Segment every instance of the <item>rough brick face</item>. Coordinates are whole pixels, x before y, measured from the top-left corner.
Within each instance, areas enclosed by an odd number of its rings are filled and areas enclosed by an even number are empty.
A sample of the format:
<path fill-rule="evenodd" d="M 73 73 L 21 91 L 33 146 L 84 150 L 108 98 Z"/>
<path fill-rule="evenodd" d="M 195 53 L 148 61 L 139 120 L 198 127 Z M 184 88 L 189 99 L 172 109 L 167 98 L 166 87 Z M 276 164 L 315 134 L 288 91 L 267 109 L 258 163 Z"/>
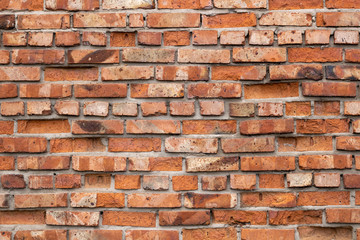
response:
<path fill-rule="evenodd" d="M 360 193 L 360 118 L 359 84 L 360 76 L 360 52 L 359 48 L 360 0 L 20 0 L 0 0 L 0 190 L 0 239 L 77 240 L 93 239 L 160 240 L 271 240 L 360 239 L 359 219 Z"/>

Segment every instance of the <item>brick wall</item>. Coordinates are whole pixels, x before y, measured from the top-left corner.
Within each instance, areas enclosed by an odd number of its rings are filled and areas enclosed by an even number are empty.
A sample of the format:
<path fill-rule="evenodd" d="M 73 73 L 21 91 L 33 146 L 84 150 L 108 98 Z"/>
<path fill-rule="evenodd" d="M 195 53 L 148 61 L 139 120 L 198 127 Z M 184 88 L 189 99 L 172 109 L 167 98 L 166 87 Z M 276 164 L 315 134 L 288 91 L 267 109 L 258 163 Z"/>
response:
<path fill-rule="evenodd" d="M 156 240 L 281 240 L 341 240 L 360 239 L 360 157 L 357 153 L 360 149 L 360 106 L 358 84 L 360 77 L 360 51 L 359 46 L 360 0 L 75 0 L 0 0 L 0 119 L 0 239 L 75 240 L 97 239 Z"/>

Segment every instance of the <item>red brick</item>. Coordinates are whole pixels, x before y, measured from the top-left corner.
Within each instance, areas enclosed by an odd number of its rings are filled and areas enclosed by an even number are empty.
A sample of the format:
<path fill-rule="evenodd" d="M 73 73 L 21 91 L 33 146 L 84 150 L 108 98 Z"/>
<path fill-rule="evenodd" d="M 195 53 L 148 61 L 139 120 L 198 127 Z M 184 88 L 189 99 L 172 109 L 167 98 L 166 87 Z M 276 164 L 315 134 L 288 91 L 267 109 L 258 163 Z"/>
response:
<path fill-rule="evenodd" d="M 174 120 L 128 120 L 126 126 L 126 132 L 130 134 L 180 134 L 180 121 Z"/>
<path fill-rule="evenodd" d="M 239 169 L 239 162 L 237 157 L 187 157 L 186 160 L 186 171 L 189 172 L 205 172 L 224 171 L 235 171 Z"/>
<path fill-rule="evenodd" d="M 230 0 L 214 0 L 214 6 L 217 8 L 266 8 L 266 1 L 264 0 L 254 0 L 250 2 L 238 2 Z"/>
<path fill-rule="evenodd" d="M 80 45 L 80 32 L 56 32 L 55 35 L 55 45 L 57 46 L 61 46 L 63 47 Z"/>
<path fill-rule="evenodd" d="M 211 0 L 184 0 L 180 1 L 174 0 L 159 0 L 158 3 L 158 8 L 161 9 L 210 9 L 212 8 L 212 4 Z"/>
<path fill-rule="evenodd" d="M 259 116 L 283 116 L 283 105 L 282 103 L 268 102 L 257 103 L 258 115 Z"/>
<path fill-rule="evenodd" d="M 296 65 L 282 65 L 270 66 L 270 79 L 273 80 L 278 80 L 299 79 L 304 79 L 319 80 L 323 78 L 322 67 L 322 65 L 318 64 L 304 64 L 298 65 L 300 64 Z"/>
<path fill-rule="evenodd" d="M 123 231 L 121 230 L 69 230 L 69 239 L 74 240 L 80 240 L 81 238 L 94 239 L 115 240 L 119 238 L 122 238 L 123 234 Z"/>
<path fill-rule="evenodd" d="M 40 133 L 69 133 L 70 131 L 70 125 L 68 120 L 18 120 L 18 133 L 33 133 L 35 134 Z"/>
<path fill-rule="evenodd" d="M 123 62 L 145 62 L 164 63 L 173 63 L 175 60 L 175 50 L 173 49 L 162 49 L 142 48 L 126 48 L 122 50 L 122 58 Z"/>
<path fill-rule="evenodd" d="M 49 49 L 44 50 L 22 49 L 18 50 L 12 50 L 12 63 L 17 64 L 63 64 L 65 61 L 65 54 L 64 50 L 47 50 Z"/>
<path fill-rule="evenodd" d="M 236 62 L 285 62 L 286 60 L 286 49 L 284 48 L 278 48 L 250 47 L 245 47 L 243 48 L 234 48 L 233 51 L 233 61 Z"/>
<path fill-rule="evenodd" d="M 346 80 L 355 80 L 360 79 L 360 78 L 358 75 L 359 66 L 354 66 L 340 65 L 336 66 L 332 65 L 334 66 L 326 66 L 326 77 L 327 79 Z"/>
<path fill-rule="evenodd" d="M 311 169 L 341 169 L 352 168 L 352 156 L 350 155 L 302 155 L 300 156 L 299 157 L 299 165 L 300 169 L 306 169 L 304 170 Z"/>
<path fill-rule="evenodd" d="M 260 211 L 253 211 L 231 210 L 213 210 L 213 218 L 214 223 L 229 224 L 234 224 L 238 225 L 242 224 L 261 225 L 265 225 L 266 223 L 266 212 Z"/>
<path fill-rule="evenodd" d="M 245 45 L 245 32 L 243 31 L 222 31 L 220 34 L 220 44 L 223 45 Z"/>
<path fill-rule="evenodd" d="M 333 150 L 332 137 L 330 136 L 314 136 L 312 137 L 279 137 L 278 140 L 278 151 L 281 152 L 291 152 L 318 151 L 331 151 Z"/>
<path fill-rule="evenodd" d="M 182 191 L 197 190 L 198 188 L 198 178 L 197 176 L 185 175 L 183 176 L 173 176 L 172 179 L 172 186 L 174 191 Z"/>
<path fill-rule="evenodd" d="M 167 113 L 167 107 L 165 102 L 144 102 L 140 105 L 142 113 L 142 114 L 144 117 L 151 116 L 155 116 L 166 115 Z"/>
<path fill-rule="evenodd" d="M 201 178 L 202 190 L 209 191 L 218 191 L 225 190 L 227 187 L 227 177 L 225 176 L 204 176 Z"/>
<path fill-rule="evenodd" d="M 314 115 L 323 116 L 335 116 L 340 115 L 340 102 L 338 101 L 320 101 L 322 102 L 315 101 L 314 106 Z"/>
<path fill-rule="evenodd" d="M 4 116 L 11 116 L 24 115 L 24 102 L 2 102 L 1 105 L 1 115 Z"/>
<path fill-rule="evenodd" d="M 15 195 L 14 198 L 15 208 L 34 208 L 59 207 L 67 207 L 67 193 L 51 193 L 43 194 L 45 193 L 41 194 L 35 194 Z"/>
<path fill-rule="evenodd" d="M 0 170 L 14 170 L 15 168 L 15 158 L 11 156 L 0 156 Z"/>
<path fill-rule="evenodd" d="M 6 46 L 26 46 L 27 44 L 27 33 L 21 32 L 4 32 L 3 35 L 3 45 Z"/>
<path fill-rule="evenodd" d="M 143 45 L 150 45 L 159 46 L 161 45 L 162 37 L 162 33 L 160 32 L 138 32 L 138 44 Z"/>
<path fill-rule="evenodd" d="M 25 157 L 19 156 L 17 159 L 17 166 L 19 170 L 62 170 L 69 169 L 70 161 L 70 157 L 66 156 L 40 156 L 42 157 L 33 156 Z"/>
<path fill-rule="evenodd" d="M 292 0 L 287 0 L 283 1 L 275 0 L 270 0 L 269 3 L 269 9 L 272 10 L 282 10 L 301 9 L 312 9 L 323 8 L 323 2 L 320 0 L 307 0 L 299 2 L 300 1 Z"/>
<path fill-rule="evenodd" d="M 307 45 L 316 44 L 321 44 L 326 45 L 324 44 L 329 44 L 330 40 L 331 31 L 329 30 L 306 30 L 305 33 L 305 42 Z"/>
<path fill-rule="evenodd" d="M 186 31 L 165 31 L 164 34 L 164 46 L 186 46 L 190 45 L 190 32 Z"/>
<path fill-rule="evenodd" d="M 262 192 L 260 193 L 242 193 L 241 196 L 241 206 L 246 207 L 275 207 L 280 208 L 285 207 L 287 208 L 296 206 L 296 194 L 294 193 L 269 192 Z"/>
<path fill-rule="evenodd" d="M 129 190 L 136 189 L 140 189 L 141 187 L 140 175 L 116 175 L 115 178 L 115 189 Z"/>
<path fill-rule="evenodd" d="M 299 92 L 298 83 L 294 82 L 292 83 L 280 83 L 264 84 L 244 85 L 244 95 L 245 99 L 252 99 L 273 98 L 299 97 Z"/>
<path fill-rule="evenodd" d="M 0 138 L 0 152 L 11 153 L 23 152 L 26 153 L 38 153 L 45 152 L 47 147 L 47 142 L 46 138 L 24 137 L 12 138 L 8 137 L 10 138 Z"/>
<path fill-rule="evenodd" d="M 54 187 L 53 184 L 53 176 L 51 175 L 33 175 L 29 176 L 29 185 L 28 185 L 30 189 L 51 189 Z"/>
<path fill-rule="evenodd" d="M 143 14 L 139 13 L 132 13 L 134 14 L 129 14 L 129 27 L 134 28 L 143 27 L 144 25 L 144 19 Z"/>
<path fill-rule="evenodd" d="M 101 32 L 83 32 L 82 35 L 82 44 L 86 46 L 90 45 L 93 46 L 106 46 L 107 37 L 105 33 Z"/>
<path fill-rule="evenodd" d="M 51 107 L 51 102 L 49 101 L 28 101 L 27 104 L 27 114 L 30 115 L 43 115 L 43 116 L 47 115 L 51 115 L 52 112 Z"/>
<path fill-rule="evenodd" d="M 99 13 L 92 12 L 88 13 L 75 13 L 73 16 L 73 26 L 76 28 L 82 28 L 86 27 L 88 28 L 92 27 L 96 28 L 113 27 L 121 28 L 126 27 L 126 14 L 124 13 Z"/>
<path fill-rule="evenodd" d="M 14 240 L 28 239 L 32 239 L 37 238 L 38 240 L 55 239 L 62 240 L 66 240 L 67 238 L 67 231 L 65 230 L 20 230 L 22 231 L 17 231 L 14 236 Z"/>
<path fill-rule="evenodd" d="M 40 79 L 40 67 L 0 67 L 0 81 L 39 81 Z"/>
<path fill-rule="evenodd" d="M 28 40 L 28 44 L 31 46 L 37 46 L 48 47 L 52 46 L 53 40 L 53 35 L 55 35 L 51 32 L 30 32 L 29 35 Z"/>
<path fill-rule="evenodd" d="M 326 48 L 289 48 L 288 51 L 288 58 L 289 62 L 338 62 L 343 60 L 342 52 L 342 48 L 333 48 L 330 47 Z"/>
<path fill-rule="evenodd" d="M 319 206 L 338 205 L 350 205 L 350 192 L 340 191 L 342 192 L 332 192 L 326 191 L 328 192 L 300 192 L 298 198 L 298 206 Z"/>
<path fill-rule="evenodd" d="M 100 50 L 84 49 L 81 49 L 77 50 L 69 50 L 68 53 L 68 63 L 73 64 L 97 64 L 101 63 L 106 64 L 115 63 L 119 63 L 119 51 L 117 50 Z"/>
<path fill-rule="evenodd" d="M 76 121 L 72 121 L 72 133 L 75 134 L 123 134 L 124 132 L 124 124 L 122 120 L 74 120 Z"/>
<path fill-rule="evenodd" d="M 127 203 L 129 208 L 174 208 L 181 207 L 181 194 L 171 193 L 160 193 L 156 194 L 148 193 L 130 193 L 132 194 L 128 194 Z"/>
<path fill-rule="evenodd" d="M 46 9 L 53 10 L 66 10 L 70 11 L 83 10 L 95 10 L 99 8 L 99 0 L 91 0 L 93 1 L 82 0 L 75 2 L 71 2 L 60 0 L 46 0 L 45 3 L 45 5 Z"/>
<path fill-rule="evenodd" d="M 278 44 L 281 45 L 285 45 L 290 44 L 288 45 L 298 44 L 302 44 L 302 31 L 298 30 L 289 30 L 287 31 L 279 31 L 277 34 L 278 40 Z"/>
<path fill-rule="evenodd" d="M 54 108 L 59 115 L 67 115 L 78 116 L 79 114 L 79 102 L 74 101 L 70 100 L 65 100 L 67 101 L 56 101 Z"/>
<path fill-rule="evenodd" d="M 217 139 L 213 138 L 178 138 L 170 137 L 165 139 L 165 149 L 167 152 L 190 153 L 217 153 L 218 149 L 218 144 Z"/>
<path fill-rule="evenodd" d="M 126 97 L 127 93 L 127 85 L 125 84 L 78 84 L 74 86 L 74 94 L 76 98 L 121 98 Z"/>
<path fill-rule="evenodd" d="M 26 187 L 26 182 L 25 184 L 24 176 L 20 174 L 3 174 L 1 177 L 1 182 L 2 188 L 7 189 L 21 189 Z"/>
<path fill-rule="evenodd" d="M 43 1 L 41 0 L 27 0 L 19 2 L 20 1 L 12 0 L 7 0 L 0 8 L 2 10 L 35 10 L 42 10 L 43 8 Z"/>
<path fill-rule="evenodd" d="M 293 133 L 294 131 L 294 120 L 292 119 L 270 119 L 266 120 L 252 120 L 242 121 L 240 124 L 240 133 L 244 135 L 268 134 L 275 133 Z"/>
<path fill-rule="evenodd" d="M 84 187 L 87 188 L 100 188 L 109 189 L 111 185 L 111 174 L 85 174 L 85 183 Z"/>
<path fill-rule="evenodd" d="M 69 211 L 47 211 L 46 214 L 46 224 L 49 225 L 70 226 L 98 226 L 99 222 L 100 213 L 98 212 L 89 212 Z"/>
<path fill-rule="evenodd" d="M 230 120 L 223 120 L 225 121 L 219 120 L 183 120 L 182 133 L 185 134 L 217 134 L 236 133 L 236 130 L 237 126 L 236 121 Z"/>
<path fill-rule="evenodd" d="M 269 211 L 269 224 L 274 225 L 285 225 L 304 224 L 321 224 L 322 222 L 322 211 L 320 210 L 296 210 L 292 211 Z"/>
<path fill-rule="evenodd" d="M 110 80 L 129 80 L 138 79 L 143 80 L 152 79 L 154 76 L 154 67 L 150 66 L 122 66 L 120 67 L 103 67 L 102 70 L 102 79 L 103 81 Z"/>
<path fill-rule="evenodd" d="M 90 67 L 92 68 L 45 68 L 44 75 L 44 80 L 47 81 L 96 81 L 98 78 L 98 68 L 94 67 Z"/>
<path fill-rule="evenodd" d="M 98 101 L 93 101 L 89 102 L 85 102 L 84 104 L 83 111 L 85 116 L 102 116 L 104 117 L 108 115 L 109 108 L 109 104 L 108 102 Z M 101 88 L 100 90 L 102 90 Z"/>
<path fill-rule="evenodd" d="M 191 98 L 196 98 L 194 97 L 201 98 L 240 98 L 241 96 L 241 84 L 237 83 L 200 83 L 196 84 L 189 84 L 188 87 L 188 97 Z"/>
<path fill-rule="evenodd" d="M 336 239 L 352 239 L 352 228 L 350 227 L 323 227 L 307 226 L 303 226 L 297 228 L 301 239 L 306 239 L 306 238 L 310 239 L 316 237 L 320 239 L 325 239 L 329 238 Z"/>
<path fill-rule="evenodd" d="M 225 110 L 225 108 L 224 101 L 201 101 L 199 102 L 200 108 L 200 114 L 203 115 L 212 116 L 210 115 L 218 116 L 223 115 Z"/>
<path fill-rule="evenodd" d="M 311 114 L 311 102 L 286 102 L 285 111 L 286 115 L 291 116 L 310 116 Z"/>
<path fill-rule="evenodd" d="M 182 233 L 183 237 L 183 240 L 201 239 L 214 240 L 218 239 L 235 240 L 237 239 L 237 232 L 236 228 L 232 227 L 228 227 L 226 228 L 208 228 L 188 229 L 183 229 Z"/>
<path fill-rule="evenodd" d="M 125 171 L 126 169 L 126 158 L 122 157 L 117 157 L 95 156 L 72 156 L 72 168 L 77 171 L 107 171 L 105 172 L 112 171 Z"/>
<path fill-rule="evenodd" d="M 304 82 L 303 84 L 302 82 L 302 87 L 303 95 L 306 96 L 319 96 L 340 97 L 355 97 L 357 92 L 356 85 L 355 83 L 341 82 Z"/>
<path fill-rule="evenodd" d="M 179 232 L 174 230 L 126 230 L 126 238 L 134 240 L 145 240 L 160 239 L 164 239 L 179 240 Z"/>
<path fill-rule="evenodd" d="M 266 74 L 266 67 L 264 66 L 214 66 L 212 67 L 211 78 L 213 80 L 262 80 L 265 78 Z"/>
<path fill-rule="evenodd" d="M 199 27 L 200 25 L 200 14 L 198 13 L 150 13 L 148 14 L 147 15 L 147 26 L 151 28 L 174 28 Z"/>
<path fill-rule="evenodd" d="M 71 85 L 67 84 L 20 84 L 20 98 L 63 98 L 70 97 L 72 93 L 71 92 Z"/>
<path fill-rule="evenodd" d="M 285 188 L 284 178 L 284 174 L 259 174 L 259 188 L 263 188 L 268 189 L 266 188 L 275 189 L 281 189 Z"/>
<path fill-rule="evenodd" d="M 55 138 L 50 140 L 50 152 L 54 153 L 71 152 L 101 152 L 105 151 L 105 147 L 102 142 L 100 138 Z"/>
<path fill-rule="evenodd" d="M 70 15 L 68 14 L 26 14 L 22 15 L 18 15 L 18 29 L 66 29 L 70 27 Z"/>
<path fill-rule="evenodd" d="M 182 158 L 180 157 L 131 157 L 128 159 L 129 163 L 129 170 L 132 171 L 181 171 L 182 167 Z"/>
<path fill-rule="evenodd" d="M 221 139 L 221 146 L 222 150 L 226 153 L 252 152 L 273 152 L 275 149 L 275 139 L 272 137 L 260 137 L 258 138 L 232 138 L 224 139 L 226 138 Z"/>
<path fill-rule="evenodd" d="M 360 26 L 359 15 L 360 17 L 359 12 L 320 12 L 316 13 L 316 25 L 319 27 L 355 27 Z"/>
<path fill-rule="evenodd" d="M 191 116 L 195 114 L 195 106 L 194 102 L 176 102 L 172 101 L 171 103 L 170 101 L 170 115 L 175 116 Z"/>
<path fill-rule="evenodd" d="M 236 194 L 233 193 L 229 194 L 211 194 L 191 193 L 185 193 L 184 196 L 184 206 L 187 208 L 233 208 L 236 206 L 237 202 L 237 198 Z"/>
<path fill-rule="evenodd" d="M 14 133 L 14 122 L 12 121 L 0 121 L 0 134 L 5 134 L 9 135 Z"/>
<path fill-rule="evenodd" d="M 316 134 L 335 133 L 344 133 L 349 132 L 349 120 L 347 119 L 310 119 L 302 120 L 298 119 L 300 120 L 296 120 L 296 132 L 302 134 Z"/>
<path fill-rule="evenodd" d="M 161 149 L 161 139 L 159 138 L 109 138 L 109 143 L 108 147 L 110 152 L 152 152 L 150 151 L 159 152 Z"/>
<path fill-rule="evenodd" d="M 150 176 L 146 175 L 144 176 L 143 177 L 143 183 L 142 183 L 144 191 L 145 190 L 168 190 L 169 188 L 169 177 L 167 176 Z"/>
<path fill-rule="evenodd" d="M 66 188 L 64 189 L 73 188 L 80 188 L 81 186 L 81 175 L 77 174 L 60 174 L 55 176 L 55 188 Z"/>
<path fill-rule="evenodd" d="M 326 0 L 325 4 L 327 8 L 352 8 L 359 9 L 360 7 L 360 3 L 354 0 L 347 1 L 341 0 Z"/>
<path fill-rule="evenodd" d="M 0 214 L 0 224 L 5 225 L 38 225 L 45 224 L 45 211 L 40 210 L 32 211 L 17 211 L 11 210 L 13 211 L 1 211 Z"/>
<path fill-rule="evenodd" d="M 204 28 L 230 28 L 247 27 L 251 27 L 256 26 L 257 22 L 256 14 L 252 13 L 226 13 L 228 14 L 207 15 L 203 15 L 202 18 L 202 23 Z"/>
<path fill-rule="evenodd" d="M 249 31 L 249 44 L 252 45 L 272 45 L 274 41 L 274 32 L 269 30 L 253 30 Z"/>
<path fill-rule="evenodd" d="M 119 2 L 110 0 L 104 0 L 102 4 L 103 9 L 142 9 L 142 8 L 146 9 L 150 9 L 155 8 L 155 5 L 154 0 L 146 1 L 147 0 L 133 1 L 128 2 L 128 1 L 123 2 Z"/>
<path fill-rule="evenodd" d="M 326 219 L 327 223 L 358 223 L 360 222 L 359 215 L 359 209 L 349 208 L 327 208 L 326 211 Z"/>
<path fill-rule="evenodd" d="M 197 225 L 209 225 L 210 223 L 210 211 L 159 211 L 159 222 L 160 226 L 166 226 Z"/>
<path fill-rule="evenodd" d="M 6 29 L 4 30 L 13 29 L 15 26 L 15 15 L 6 14 L 2 14 L 1 16 L 0 14 L 0 29 Z"/>
<path fill-rule="evenodd" d="M 273 26 L 271 25 L 278 26 L 311 26 L 312 22 L 312 15 L 307 13 L 287 12 L 270 12 L 262 15 L 259 21 L 259 24 L 263 26 Z"/>
<path fill-rule="evenodd" d="M 0 99 L 9 98 L 13 98 L 18 96 L 18 89 L 16 84 L 0 84 Z"/>
<path fill-rule="evenodd" d="M 192 32 L 193 40 L 193 45 L 217 45 L 218 34 L 216 30 L 195 30 Z"/>
<path fill-rule="evenodd" d="M 252 174 L 247 175 L 231 174 L 230 177 L 230 187 L 231 189 L 246 190 L 251 190 L 255 189 L 257 180 L 256 179 L 256 175 Z"/>
<path fill-rule="evenodd" d="M 340 185 L 341 180 L 340 179 L 340 174 L 338 173 L 314 173 L 314 185 L 317 187 L 339 187 Z"/>
<path fill-rule="evenodd" d="M 230 63 L 230 51 L 226 49 L 217 50 L 211 49 L 179 49 L 178 52 L 178 62 L 183 63 Z"/>
<path fill-rule="evenodd" d="M 359 63 L 360 61 L 360 51 L 357 49 L 346 49 L 345 52 L 345 60 L 346 62 L 350 62 Z"/>
<path fill-rule="evenodd" d="M 295 170 L 295 157 L 280 156 L 268 157 L 266 156 L 262 157 L 258 156 L 256 157 L 241 157 L 241 170 L 244 171 L 284 171 Z"/>
<path fill-rule="evenodd" d="M 295 230 L 293 229 L 242 229 L 241 240 L 250 240 L 255 239 L 259 240 L 276 239 L 280 239 L 295 240 Z"/>
<path fill-rule="evenodd" d="M 113 47 L 134 47 L 136 44 L 136 36 L 135 32 L 111 32 L 110 35 L 110 46 Z"/>
<path fill-rule="evenodd" d="M 155 227 L 156 223 L 156 214 L 152 212 L 135 212 L 115 211 L 104 211 L 102 224 L 105 225 L 127 226 L 146 227 Z"/>

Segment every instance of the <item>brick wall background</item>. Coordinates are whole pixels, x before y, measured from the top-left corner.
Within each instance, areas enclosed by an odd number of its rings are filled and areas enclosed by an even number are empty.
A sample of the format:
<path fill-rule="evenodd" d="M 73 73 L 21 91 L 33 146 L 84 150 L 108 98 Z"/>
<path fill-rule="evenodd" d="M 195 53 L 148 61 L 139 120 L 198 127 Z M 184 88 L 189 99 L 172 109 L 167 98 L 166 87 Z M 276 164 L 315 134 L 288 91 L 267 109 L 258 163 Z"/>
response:
<path fill-rule="evenodd" d="M 0 239 L 75 240 L 95 239 L 194 240 L 266 240 L 335 240 L 360 239 L 360 190 L 360 157 L 356 151 L 360 150 L 360 106 L 358 84 L 360 77 L 360 51 L 359 46 L 360 0 L 75 0 L 0 0 L 0 24 L 1 38 L 0 61 L 0 178 Z"/>

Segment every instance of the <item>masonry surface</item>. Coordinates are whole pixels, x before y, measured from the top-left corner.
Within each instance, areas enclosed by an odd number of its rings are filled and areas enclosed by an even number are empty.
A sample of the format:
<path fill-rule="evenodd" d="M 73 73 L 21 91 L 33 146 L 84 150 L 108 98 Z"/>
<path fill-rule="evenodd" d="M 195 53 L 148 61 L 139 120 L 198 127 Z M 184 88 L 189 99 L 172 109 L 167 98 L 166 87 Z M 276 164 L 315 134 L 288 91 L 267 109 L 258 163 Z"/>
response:
<path fill-rule="evenodd" d="M 75 0 L 0 0 L 0 240 L 36 240 L 237 240 L 360 240 L 360 134 L 360 105 L 358 83 L 360 79 L 360 50 L 359 46 L 360 0 Z"/>

